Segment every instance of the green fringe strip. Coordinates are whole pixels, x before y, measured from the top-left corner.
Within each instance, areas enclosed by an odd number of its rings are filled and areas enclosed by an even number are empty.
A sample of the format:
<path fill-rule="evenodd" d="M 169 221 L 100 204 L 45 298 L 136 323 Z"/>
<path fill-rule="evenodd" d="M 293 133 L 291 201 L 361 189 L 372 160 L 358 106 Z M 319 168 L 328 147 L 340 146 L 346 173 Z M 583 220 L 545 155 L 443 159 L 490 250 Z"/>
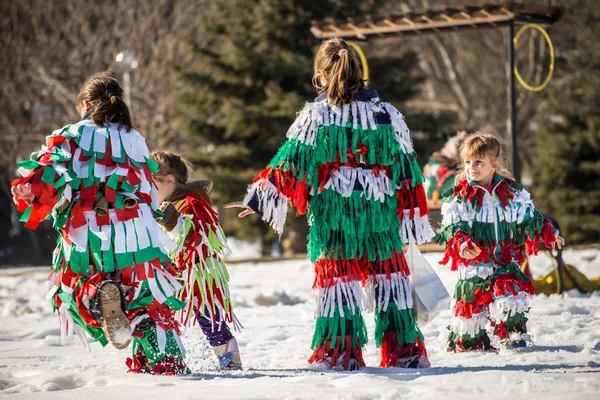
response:
<path fill-rule="evenodd" d="M 481 278 L 477 276 L 467 279 L 459 279 L 455 287 L 454 294 L 454 299 L 469 303 L 474 301 L 475 295 L 474 291 L 476 288 L 483 292 L 490 290 L 492 280 L 490 277 L 486 278 Z"/>
<path fill-rule="evenodd" d="M 395 303 L 390 302 L 386 311 L 381 312 L 375 309 L 375 341 L 377 347 L 381 347 L 383 343 L 383 336 L 386 331 L 392 331 L 397 332 L 397 339 L 399 344 L 407 344 L 414 343 L 418 338 L 423 339 L 423 335 L 419 329 L 412 309 L 399 309 Z"/>
<path fill-rule="evenodd" d="M 398 231 L 399 221 L 396 212 L 396 201 L 394 197 L 387 198 L 383 203 L 372 199 L 368 200 L 358 192 L 354 192 L 350 197 L 344 197 L 333 191 L 325 191 L 313 197 L 308 215 L 309 221 L 319 221 L 319 224 L 313 224 L 310 230 L 308 247 L 310 259 L 313 263 L 319 258 L 343 258 L 348 259 L 359 258 L 366 254 L 369 261 L 389 259 L 394 251 L 402 251 L 403 243 Z"/>
<path fill-rule="evenodd" d="M 416 153 L 405 154 L 395 139 L 395 133 L 392 125 L 379 125 L 376 130 L 353 129 L 351 122 L 345 127 L 333 125 L 319 127 L 315 148 L 295 139 L 290 139 L 282 145 L 268 166 L 286 171 L 294 167 L 293 172 L 295 177 L 300 180 L 306 178 L 307 183 L 314 188 L 319 186 L 318 166 L 333 162 L 339 161 L 343 163 L 348 161 L 348 147 L 355 156 L 363 145 L 369 150 L 365 157 L 365 162 L 370 165 L 378 165 L 389 166 L 392 172 L 391 181 L 397 183 L 404 181 L 406 176 L 412 176 L 411 188 L 426 181 L 416 158 Z"/>
<path fill-rule="evenodd" d="M 294 167 L 293 173 L 297 180 L 302 180 L 306 176 L 309 182 L 314 180 L 318 180 L 318 170 L 314 158 L 314 148 L 296 139 L 290 139 L 281 146 L 276 154 L 268 165 L 268 167 L 275 169 L 277 168 L 281 170 L 286 171 Z"/>
<path fill-rule="evenodd" d="M 511 332 L 527 333 L 526 325 L 528 320 L 525 313 L 516 313 L 509 315 L 506 321 L 503 321 L 504 326 L 506 327 L 507 337 L 509 337 Z M 499 326 L 494 327 L 494 333 L 495 333 Z"/>
<path fill-rule="evenodd" d="M 165 351 L 161 352 L 158 345 L 156 330 L 155 328 L 140 332 L 144 334 L 143 338 L 134 338 L 133 340 L 132 351 L 134 358 L 137 353 L 140 346 L 148 359 L 151 368 L 154 368 L 155 364 L 167 358 L 173 357 L 179 360 L 183 359 L 183 355 L 180 349 L 172 331 L 166 331 L 166 342 Z M 187 366 L 185 371 L 178 371 L 181 372 L 189 373 Z"/>
<path fill-rule="evenodd" d="M 329 339 L 331 340 L 331 348 L 335 348 L 337 339 L 339 337 L 343 338 L 351 334 L 353 338 L 352 343 L 352 348 L 363 346 L 368 342 L 368 336 L 366 326 L 363 318 L 358 307 L 355 307 L 353 311 L 347 306 L 343 306 L 344 314 L 342 318 L 337 307 L 333 317 L 328 317 L 322 316 L 317 318 L 316 325 L 311 347 L 313 350 L 322 345 Z M 345 349 L 345 341 L 342 340 L 341 349 Z"/>
<path fill-rule="evenodd" d="M 64 262 L 74 273 L 87 274 L 89 267 L 93 262 L 96 266 L 99 272 L 112 272 L 157 259 L 162 263 L 171 261 L 168 255 L 162 252 L 159 247 L 155 247 L 149 234 L 150 246 L 144 249 L 133 252 L 115 253 L 112 247 L 104 251 L 101 250 L 101 240 L 95 234 L 88 230 L 88 243 L 85 251 L 81 252 L 77 251 L 76 246 L 72 245 L 69 257 L 69 261 L 67 261 L 64 247 L 62 245 L 61 237 L 58 237 L 52 265 L 53 270 L 57 271 Z M 115 243 L 115 230 L 113 227 L 112 234 L 111 243 Z M 125 224 L 122 228 L 126 229 Z"/>
<path fill-rule="evenodd" d="M 447 243 L 459 229 L 473 238 L 478 243 L 482 242 L 491 244 L 496 242 L 496 237 L 494 223 L 488 223 L 473 221 L 471 227 L 467 221 L 461 221 L 453 224 L 442 226 L 440 232 L 436 237 L 438 244 L 443 245 Z M 527 235 L 536 232 L 540 232 L 543 224 L 543 218 L 533 218 L 525 221 L 520 226 L 516 222 L 510 223 L 503 221 L 497 221 L 498 235 L 498 241 L 510 240 L 520 246 L 524 244 L 527 239 Z"/>
<path fill-rule="evenodd" d="M 490 339 L 486 331 L 482 329 L 474 336 L 468 334 L 460 335 L 450 331 L 447 341 L 449 351 L 461 350 L 460 346 L 456 345 L 458 341 L 466 351 L 480 349 L 480 347 L 475 347 L 482 344 L 484 346 L 483 350 L 490 350 L 491 348 Z"/>
<path fill-rule="evenodd" d="M 73 320 L 74 323 L 78 325 L 94 339 L 98 341 L 102 346 L 106 346 L 108 344 L 108 340 L 105 335 L 103 330 L 100 328 L 95 328 L 88 325 L 86 323 L 83 319 L 80 313 L 76 302 L 71 293 L 67 293 L 58 288 L 57 295 L 61 300 L 63 304 L 68 304 L 68 311 Z M 54 298 L 51 299 L 52 303 L 53 311 L 56 311 L 56 308 L 54 304 Z"/>
<path fill-rule="evenodd" d="M 155 298 L 152 293 L 149 287 L 148 281 L 145 280 L 141 282 L 141 288 L 138 296 L 129 303 L 127 310 L 141 309 L 147 306 L 155 300 Z M 186 303 L 177 299 L 176 297 L 172 296 L 168 297 L 164 304 L 168 306 L 171 310 L 176 311 L 183 309 L 186 305 Z M 157 285 L 163 294 L 164 296 L 164 292 L 160 284 L 160 281 L 156 280 Z"/>
<path fill-rule="evenodd" d="M 507 264 L 495 267 L 494 273 L 493 275 L 493 279 L 502 275 L 509 274 L 515 274 L 517 279 L 523 281 L 531 281 L 531 278 L 524 273 L 516 262 L 512 262 Z"/>

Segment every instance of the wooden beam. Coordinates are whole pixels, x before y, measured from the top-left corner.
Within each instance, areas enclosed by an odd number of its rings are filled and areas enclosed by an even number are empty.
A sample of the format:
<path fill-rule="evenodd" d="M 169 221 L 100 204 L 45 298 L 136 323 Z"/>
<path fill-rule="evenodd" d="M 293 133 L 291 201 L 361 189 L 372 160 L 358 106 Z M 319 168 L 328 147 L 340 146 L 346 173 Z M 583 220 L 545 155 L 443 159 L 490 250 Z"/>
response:
<path fill-rule="evenodd" d="M 336 24 L 336 30 L 332 29 L 332 25 L 327 26 L 328 30 L 314 26 L 310 29 L 316 37 L 322 39 L 333 37 L 349 38 L 354 37 L 364 38 L 368 36 L 398 33 L 408 33 L 417 34 L 417 31 L 432 31 L 446 29 L 458 29 L 468 27 L 475 27 L 479 25 L 492 25 L 500 23 L 507 23 L 515 18 L 515 14 L 511 13 L 500 15 L 494 15 L 490 17 L 473 17 L 464 20 L 452 19 L 454 20 L 435 21 L 428 17 L 420 16 L 427 22 L 419 22 L 406 18 L 401 19 L 406 22 L 406 25 L 394 24 L 377 25 L 376 23 L 368 24 L 371 26 L 360 26 L 361 22 Z"/>
<path fill-rule="evenodd" d="M 516 23 L 534 22 L 546 25 L 550 25 L 562 16 L 562 8 L 541 5 L 516 3 L 505 0 L 504 5 L 491 4 L 480 6 L 466 6 L 460 9 L 456 8 L 445 8 L 441 10 L 430 10 L 420 13 L 407 13 L 387 16 L 380 19 L 366 18 L 368 19 L 331 22 L 313 22 L 311 31 L 315 37 L 323 39 L 333 37 L 365 39 L 372 35 L 379 38 L 397 35 L 410 36 L 448 31 L 452 32 L 493 27 L 506 26 L 512 21 Z"/>

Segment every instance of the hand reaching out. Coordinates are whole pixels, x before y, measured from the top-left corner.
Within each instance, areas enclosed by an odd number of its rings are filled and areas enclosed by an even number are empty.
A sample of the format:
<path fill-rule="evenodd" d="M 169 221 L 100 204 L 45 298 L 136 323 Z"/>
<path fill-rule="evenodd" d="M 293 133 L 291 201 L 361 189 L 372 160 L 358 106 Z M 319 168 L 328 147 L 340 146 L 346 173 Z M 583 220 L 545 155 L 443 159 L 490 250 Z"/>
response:
<path fill-rule="evenodd" d="M 230 202 L 232 203 L 225 204 L 224 207 L 227 208 L 242 208 L 246 209 L 244 210 L 238 214 L 238 218 L 243 218 L 247 216 L 255 213 L 251 208 L 245 205 L 241 202 Z"/>
<path fill-rule="evenodd" d="M 18 201 L 21 200 L 25 201 L 27 205 L 31 205 L 35 197 L 31 191 L 31 183 L 25 184 L 19 184 L 15 186 L 11 187 L 11 193 L 13 196 L 13 202 L 18 205 Z"/>
<path fill-rule="evenodd" d="M 556 241 L 551 244 L 552 248 L 552 250 L 560 249 L 564 246 L 565 242 L 565 239 L 560 236 L 556 236 Z"/>

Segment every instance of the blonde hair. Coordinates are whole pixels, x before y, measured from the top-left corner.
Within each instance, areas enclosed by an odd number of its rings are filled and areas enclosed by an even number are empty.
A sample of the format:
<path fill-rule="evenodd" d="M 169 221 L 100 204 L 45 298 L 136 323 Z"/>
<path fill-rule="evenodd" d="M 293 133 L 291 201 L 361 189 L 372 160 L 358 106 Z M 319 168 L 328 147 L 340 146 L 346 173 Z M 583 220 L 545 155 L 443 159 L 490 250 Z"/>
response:
<path fill-rule="evenodd" d="M 460 154 L 461 160 L 459 166 L 459 171 L 456 177 L 456 184 L 467 177 L 464 163 L 465 157 L 471 157 L 483 159 L 487 158 L 494 162 L 499 162 L 499 167 L 495 172 L 501 175 L 509 178 L 510 174 L 507 168 L 504 153 L 503 153 L 501 144 L 497 138 L 493 135 L 476 132 L 466 138 L 460 149 Z"/>
<path fill-rule="evenodd" d="M 149 159 L 151 159 L 159 164 L 159 168 L 153 175 L 156 180 L 162 181 L 166 176 L 171 175 L 175 178 L 176 185 L 180 186 L 184 186 L 187 184 L 190 174 L 193 169 L 192 165 L 186 160 L 174 153 L 170 152 L 158 151 L 160 152 L 152 152 Z"/>
<path fill-rule="evenodd" d="M 328 100 L 333 104 L 338 105 L 344 105 L 352 102 L 357 92 L 365 86 L 361 68 L 357 57 L 353 49 L 344 41 L 338 38 L 332 38 L 323 42 L 319 47 L 314 60 L 314 73 L 312 81 L 313 85 L 319 93 L 325 92 Z"/>

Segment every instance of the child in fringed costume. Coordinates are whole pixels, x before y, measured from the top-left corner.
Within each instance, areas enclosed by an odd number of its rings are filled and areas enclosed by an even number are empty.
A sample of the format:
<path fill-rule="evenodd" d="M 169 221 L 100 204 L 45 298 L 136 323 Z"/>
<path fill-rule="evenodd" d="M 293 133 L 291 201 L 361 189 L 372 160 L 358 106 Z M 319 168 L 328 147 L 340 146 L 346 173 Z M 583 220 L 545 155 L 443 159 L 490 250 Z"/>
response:
<path fill-rule="evenodd" d="M 523 347 L 531 339 L 527 334 L 527 314 L 534 288 L 528 277 L 521 272 L 520 266 L 523 262 L 521 246 L 525 246 L 528 255 L 537 254 L 539 243 L 549 246 L 561 248 L 564 242 L 549 220 L 534 208 L 529 193 L 513 180 L 507 177 L 503 164 L 503 157 L 500 143 L 493 135 L 477 134 L 466 139 L 461 152 L 462 170 L 452 194 L 445 201 L 442 208 L 443 221 L 437 242 L 448 245 L 442 265 L 451 261 L 451 270 L 458 271 L 459 279 L 454 291 L 453 320 L 448 340 L 448 351 L 493 350 L 487 331 L 489 323 L 497 341 L 505 347 Z"/>
<path fill-rule="evenodd" d="M 425 345 L 413 314 L 409 271 L 402 249 L 408 239 L 424 243 L 434 236 L 428 218 L 423 176 L 417 163 L 408 129 L 401 115 L 391 104 L 380 102 L 376 92 L 365 87 L 358 59 L 350 46 L 340 39 L 329 39 L 321 45 L 315 58 L 313 83 L 320 94 L 313 103 L 308 103 L 300 112 L 287 134 L 288 139 L 266 169 L 255 179 L 242 203 L 231 203 L 226 207 L 247 207 L 240 217 L 256 212 L 281 235 L 289 206 L 296 206 L 298 214 L 307 214 L 310 226 L 308 252 L 315 269 L 314 288 L 317 292 L 317 322 L 312 344 L 314 352 L 308 361 L 335 369 L 354 370 L 365 366 L 361 349 L 367 342 L 367 332 L 362 314 L 367 307 L 375 308 L 375 342 L 381 349 L 381 367 L 429 367 Z M 363 294 L 362 286 L 366 286 L 367 298 Z"/>
<path fill-rule="evenodd" d="M 228 284 L 229 276 L 222 258 L 229 253 L 227 242 L 216 213 L 212 208 L 209 193 L 212 187 L 212 182 L 207 180 L 188 182 L 189 173 L 186 163 L 177 155 L 167 152 L 156 152 L 151 155 L 151 159 L 157 162 L 159 167 L 154 176 L 158 190 L 158 197 L 164 216 L 158 220 L 178 246 L 170 254 L 177 268 L 178 278 L 184 281 L 183 289 L 178 293 L 178 298 L 186 303 L 186 307 L 179 312 L 180 322 L 187 326 L 192 325 L 197 321 L 217 356 L 221 369 L 228 370 L 241 370 L 242 366 L 238 345 L 227 324 L 240 325 L 232 311 Z"/>
<path fill-rule="evenodd" d="M 78 98 L 78 108 L 84 120 L 57 130 L 46 138 L 46 144 L 27 161 L 19 162 L 22 177 L 12 182 L 14 199 L 27 227 L 35 230 L 40 222 L 51 217 L 59 236 L 53 258 L 51 278 L 54 285 L 48 296 L 59 316 L 62 338 L 74 331 L 84 345 L 89 347 L 85 332 L 104 346 L 109 342 L 118 349 L 125 349 L 133 339 L 133 357 L 126 360 L 131 371 L 164 374 L 187 373 L 188 369 L 183 360 L 183 349 L 174 313 L 185 305 L 174 296 L 181 286 L 174 277 L 175 271 L 164 247 L 175 246 L 156 223 L 153 213 L 159 209 L 157 190 L 151 176 L 157 165 L 150 159 L 145 140 L 132 126 L 128 108 L 122 99 L 123 91 L 117 80 L 104 73 L 98 73 L 86 79 Z"/>

